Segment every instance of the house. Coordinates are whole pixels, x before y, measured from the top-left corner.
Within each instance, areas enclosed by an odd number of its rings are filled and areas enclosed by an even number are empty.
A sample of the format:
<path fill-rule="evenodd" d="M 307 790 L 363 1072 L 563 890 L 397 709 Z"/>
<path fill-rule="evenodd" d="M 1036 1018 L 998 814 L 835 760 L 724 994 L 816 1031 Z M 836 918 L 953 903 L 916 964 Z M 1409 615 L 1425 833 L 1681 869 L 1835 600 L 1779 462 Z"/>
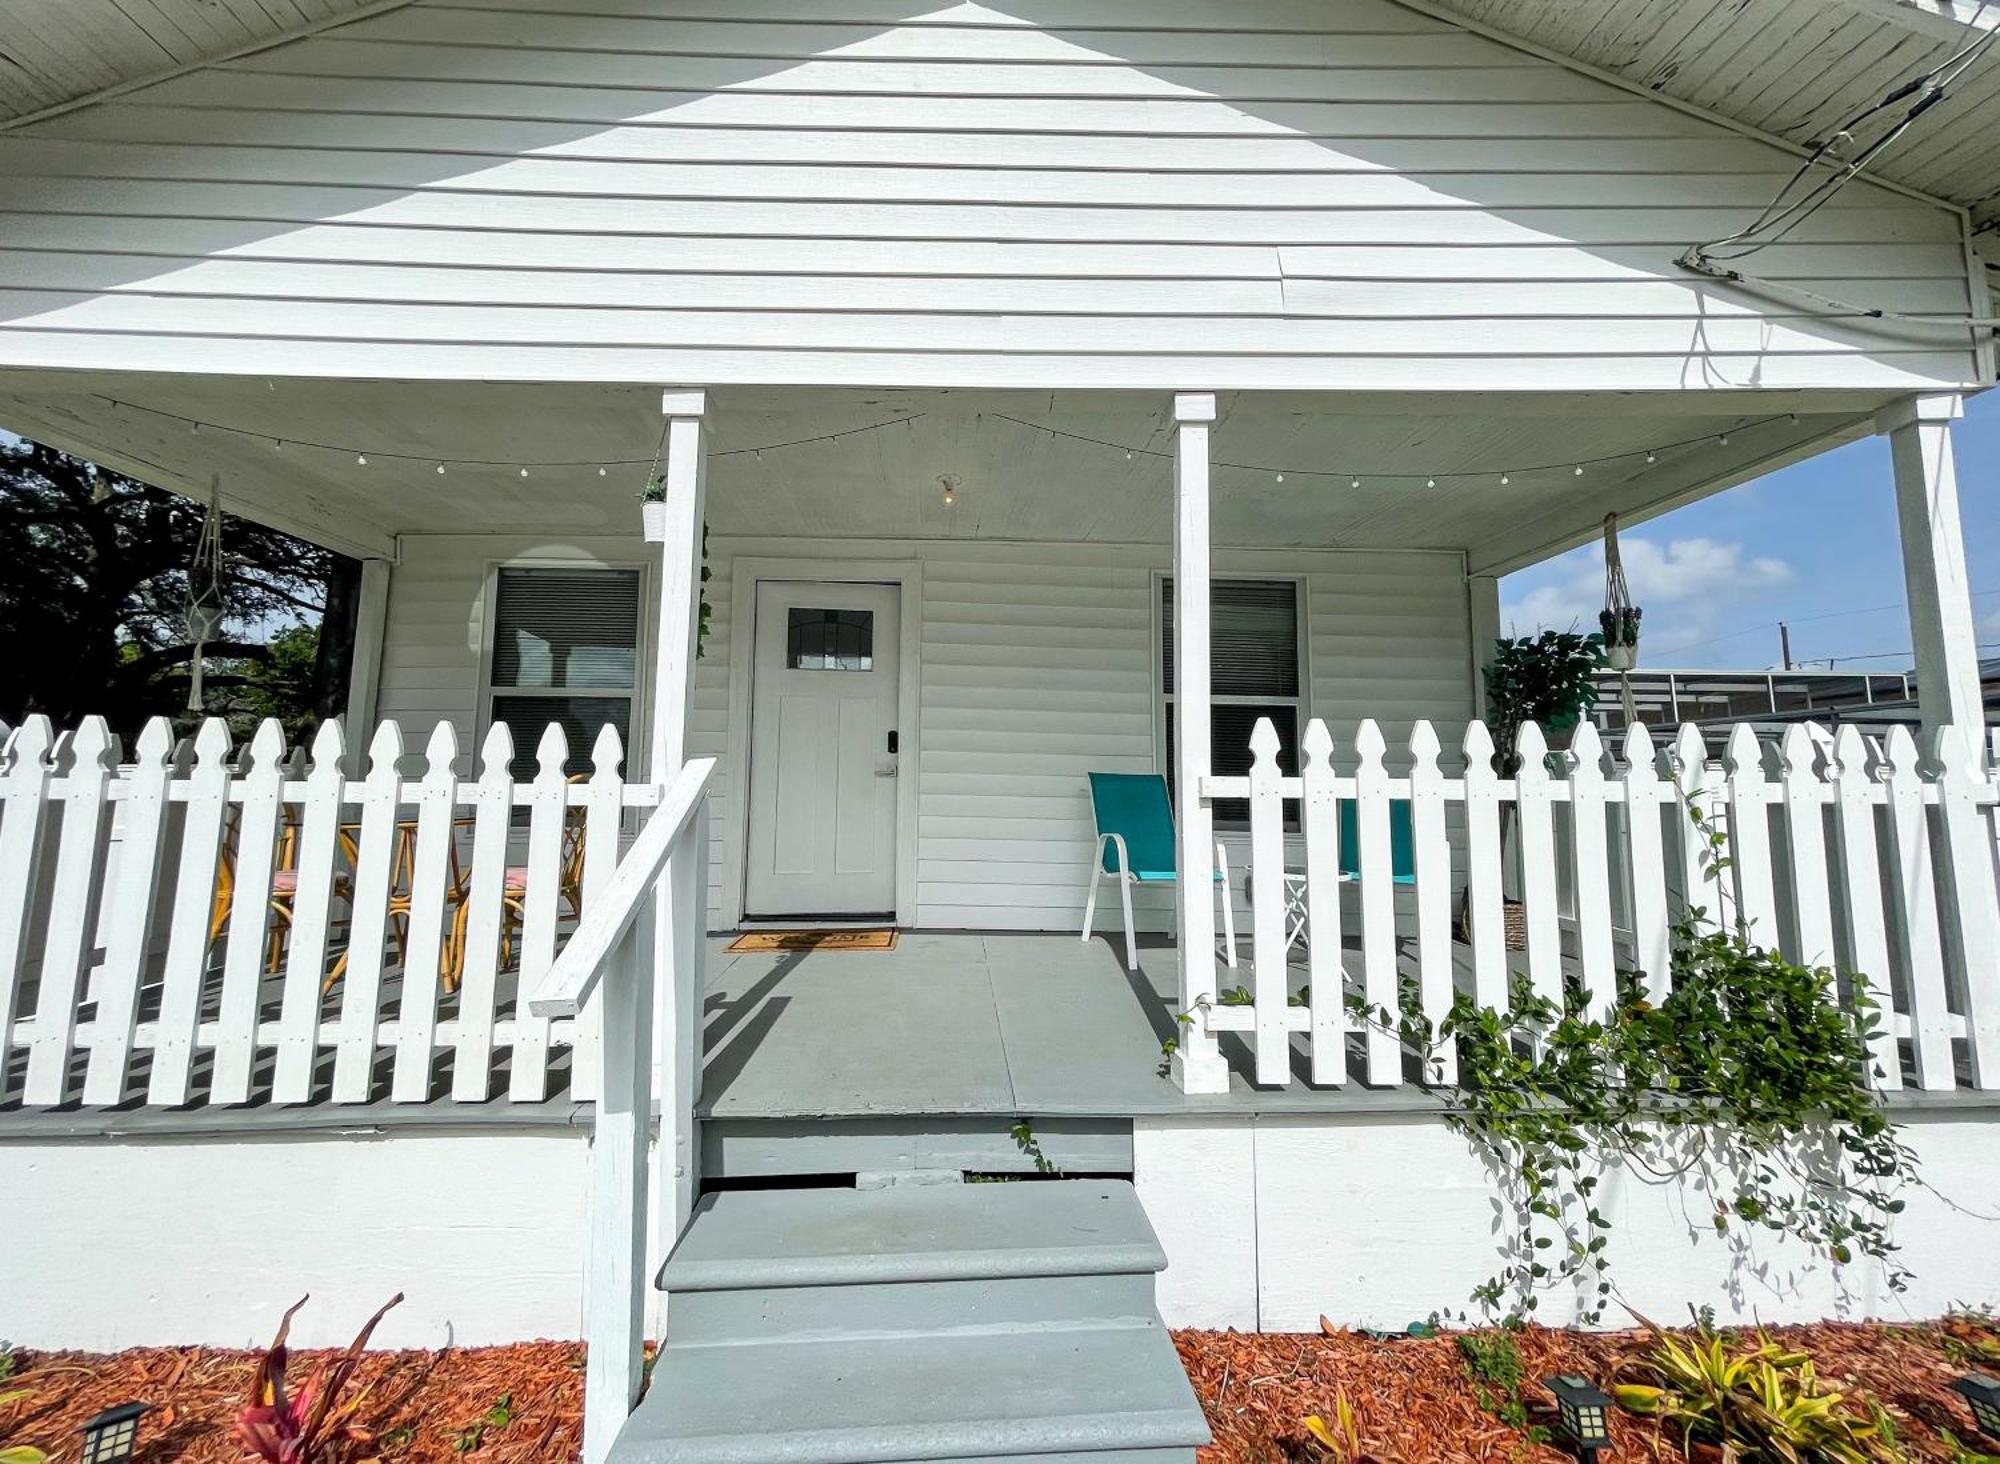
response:
<path fill-rule="evenodd" d="M 1517 968 L 1545 992 L 1663 967 L 1670 919 L 1702 876 L 1677 800 L 1704 801 L 1731 840 L 1726 907 L 1790 955 L 1859 971 L 1891 1007 L 1878 1075 L 1932 1181 L 1898 1224 L 1917 1290 L 1891 1298 L 1874 1268 L 1692 1241 L 1686 1190 L 1613 1176 L 1639 1304 L 1762 1317 L 1926 1311 L 2000 1297 L 1988 1222 L 2000 993 L 1990 772 L 1949 424 L 1994 377 L 1995 17 L 1968 0 L 1634 0 L 1590 6 L 1531 0 L 152 0 L 14 0 L 0 24 L 0 424 L 366 561 L 350 713 L 309 749 L 24 723 L 0 772 L 0 1193 L 7 1195 L 6 1327 L 31 1345 L 259 1340 L 305 1284 L 320 1342 L 400 1287 L 382 1344 L 588 1336 L 587 1457 L 856 1459 L 1188 1449 L 1203 1433 L 1159 1325 L 1395 1325 L 1460 1302 L 1493 1264 L 1495 1191 L 1387 1034 L 1352 1027 L 1342 996 L 1499 999 Z M 1520 776 L 1495 776 L 1480 681 L 1503 573 L 1870 432 L 1892 439 L 1923 737 L 1760 753 L 1578 737 L 1553 776 L 1531 729 Z M 1171 777 L 1177 877 L 1138 889 L 1136 954 L 1112 915 L 1078 941 L 1097 852 L 1088 773 Z M 735 933 L 772 924 L 893 927 L 894 949 L 729 951 Z M 670 1251 L 668 1346 L 639 1414 L 640 1335 L 664 1323 L 649 1273 Z M 916 1183 L 1051 1168 L 1091 1177 L 1060 1186 Z M 1410 871 L 1392 869 L 1396 804 L 1409 808 Z"/>

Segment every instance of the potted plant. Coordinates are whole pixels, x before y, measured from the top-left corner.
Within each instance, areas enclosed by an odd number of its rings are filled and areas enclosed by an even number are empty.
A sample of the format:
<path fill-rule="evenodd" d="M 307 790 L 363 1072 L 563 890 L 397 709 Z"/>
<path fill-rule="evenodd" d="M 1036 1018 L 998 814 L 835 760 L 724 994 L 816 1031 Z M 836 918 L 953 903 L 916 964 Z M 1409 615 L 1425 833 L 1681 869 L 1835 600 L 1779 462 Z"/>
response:
<path fill-rule="evenodd" d="M 640 494 L 642 531 L 645 541 L 651 543 L 664 543 L 667 531 L 666 484 L 657 476 L 649 479 Z"/>
<path fill-rule="evenodd" d="M 1629 604 L 1615 609 L 1608 608 L 1599 613 L 1605 662 L 1611 669 L 1624 672 L 1636 666 L 1642 609 Z"/>

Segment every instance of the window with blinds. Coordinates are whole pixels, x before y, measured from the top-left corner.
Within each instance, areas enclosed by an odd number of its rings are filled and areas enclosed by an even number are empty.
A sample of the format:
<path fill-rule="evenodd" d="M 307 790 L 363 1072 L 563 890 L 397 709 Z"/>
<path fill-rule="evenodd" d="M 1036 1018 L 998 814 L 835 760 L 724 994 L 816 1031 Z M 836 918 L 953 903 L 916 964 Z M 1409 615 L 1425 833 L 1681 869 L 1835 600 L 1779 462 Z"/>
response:
<path fill-rule="evenodd" d="M 536 769 L 535 750 L 548 724 L 560 724 L 569 742 L 568 773 L 591 771 L 591 749 L 603 725 L 615 726 L 631 764 L 642 586 L 638 569 L 507 567 L 498 570 L 487 680 L 491 720 L 509 726 L 516 752 L 514 771 L 516 778 L 532 777 Z"/>
<path fill-rule="evenodd" d="M 1304 706 L 1299 615 L 1300 586 L 1297 580 L 1215 579 L 1211 588 L 1211 759 L 1216 776 L 1245 776 L 1251 764 L 1250 735 L 1259 717 L 1270 717 L 1280 740 L 1279 763 L 1285 774 L 1296 776 Z M 1166 772 L 1171 790 L 1176 779 L 1173 713 L 1175 686 L 1173 581 L 1162 579 L 1161 682 L 1166 702 Z M 1214 806 L 1217 826 L 1247 827 L 1249 809 L 1243 800 L 1224 800 Z M 1296 826 L 1297 806 L 1287 800 L 1287 826 Z"/>

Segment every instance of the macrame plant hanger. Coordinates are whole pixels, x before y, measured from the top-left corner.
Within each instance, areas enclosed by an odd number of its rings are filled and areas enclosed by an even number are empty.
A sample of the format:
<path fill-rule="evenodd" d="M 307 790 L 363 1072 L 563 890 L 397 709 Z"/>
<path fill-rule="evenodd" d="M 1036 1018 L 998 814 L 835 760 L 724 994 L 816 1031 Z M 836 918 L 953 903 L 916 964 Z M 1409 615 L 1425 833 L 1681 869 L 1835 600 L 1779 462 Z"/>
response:
<path fill-rule="evenodd" d="M 1622 563 L 1617 536 L 1617 519 L 1615 513 L 1608 513 L 1603 520 L 1605 575 L 1605 603 L 1600 619 L 1607 664 L 1620 673 L 1622 706 L 1625 726 L 1629 727 L 1637 720 L 1631 681 L 1631 672 L 1636 663 L 1641 612 L 1633 602 Z"/>
<path fill-rule="evenodd" d="M 219 474 L 211 476 L 209 499 L 197 542 L 188 570 L 184 612 L 188 634 L 192 642 L 190 685 L 186 711 L 191 716 L 198 716 L 203 710 L 203 675 L 207 644 L 217 636 L 223 624 L 226 596 L 225 576 L 222 552 L 222 516 L 219 491 Z"/>

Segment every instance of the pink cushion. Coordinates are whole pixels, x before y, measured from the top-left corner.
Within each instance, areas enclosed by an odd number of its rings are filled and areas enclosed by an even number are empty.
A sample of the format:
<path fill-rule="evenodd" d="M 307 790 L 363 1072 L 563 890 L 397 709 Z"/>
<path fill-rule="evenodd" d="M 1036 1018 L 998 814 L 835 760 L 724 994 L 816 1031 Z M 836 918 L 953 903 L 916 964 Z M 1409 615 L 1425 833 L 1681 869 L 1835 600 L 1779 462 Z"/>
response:
<path fill-rule="evenodd" d="M 272 873 L 271 887 L 273 894 L 287 894 L 296 892 L 298 885 L 298 875 L 296 871 L 282 870 Z"/>
<path fill-rule="evenodd" d="M 504 871 L 504 885 L 507 892 L 524 892 L 528 884 L 528 868 L 524 866 L 511 866 Z"/>

